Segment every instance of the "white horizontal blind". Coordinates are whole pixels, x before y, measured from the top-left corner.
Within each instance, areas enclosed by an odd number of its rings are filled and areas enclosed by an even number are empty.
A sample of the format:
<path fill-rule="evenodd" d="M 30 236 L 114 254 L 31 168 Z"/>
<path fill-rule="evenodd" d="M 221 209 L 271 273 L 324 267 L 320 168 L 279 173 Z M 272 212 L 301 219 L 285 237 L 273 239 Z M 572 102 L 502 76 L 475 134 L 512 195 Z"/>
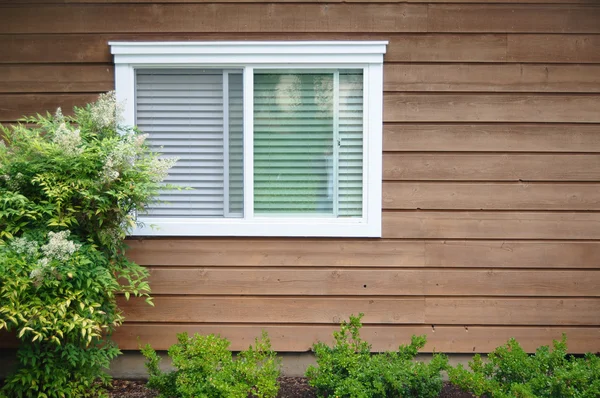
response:
<path fill-rule="evenodd" d="M 362 178 L 363 168 L 363 77 L 361 72 L 340 72 L 339 79 L 339 179 L 338 188 L 339 217 L 362 217 L 362 203 L 363 183 Z"/>
<path fill-rule="evenodd" d="M 167 69 L 161 70 L 141 69 L 136 71 L 136 123 L 141 130 L 149 134 L 147 142 L 151 148 L 167 157 L 176 157 L 180 159 L 171 170 L 165 182 L 190 189 L 175 191 L 170 190 L 161 193 L 158 199 L 167 203 L 154 204 L 147 209 L 146 217 L 224 217 L 224 186 L 226 178 L 224 171 L 224 113 L 223 74 L 222 70 L 197 70 Z"/>

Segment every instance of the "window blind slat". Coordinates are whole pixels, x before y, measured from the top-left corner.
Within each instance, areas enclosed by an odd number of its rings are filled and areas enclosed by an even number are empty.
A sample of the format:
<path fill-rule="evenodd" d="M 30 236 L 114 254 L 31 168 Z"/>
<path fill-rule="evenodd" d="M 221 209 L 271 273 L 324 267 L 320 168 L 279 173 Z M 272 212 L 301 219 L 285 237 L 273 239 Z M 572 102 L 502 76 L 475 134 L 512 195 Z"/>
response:
<path fill-rule="evenodd" d="M 340 140 L 339 155 L 338 205 L 339 217 L 362 217 L 362 189 L 363 183 L 362 179 L 363 149 L 363 75 L 358 73 L 340 73 L 339 116 L 339 136 Z"/>

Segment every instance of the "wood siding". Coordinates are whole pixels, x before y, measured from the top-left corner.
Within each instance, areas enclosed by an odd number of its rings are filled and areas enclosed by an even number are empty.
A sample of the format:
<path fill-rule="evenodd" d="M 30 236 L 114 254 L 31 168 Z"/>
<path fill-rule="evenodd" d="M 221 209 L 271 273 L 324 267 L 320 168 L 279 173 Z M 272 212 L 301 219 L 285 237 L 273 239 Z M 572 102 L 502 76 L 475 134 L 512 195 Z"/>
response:
<path fill-rule="evenodd" d="M 245 348 L 262 329 L 268 330 L 277 351 L 307 351 L 315 340 L 329 340 L 336 324 L 353 313 L 365 312 L 365 334 L 376 350 L 393 349 L 414 334 L 428 334 L 427 350 L 461 353 L 486 352 L 515 336 L 529 352 L 566 332 L 571 352 L 600 351 L 600 3 L 596 0 L 418 0 L 414 1 L 328 0 L 24 0 L 17 2 L 0 1 L 0 123 L 11 123 L 22 115 L 85 104 L 114 86 L 114 70 L 108 40 L 389 40 L 384 69 L 383 239 L 200 238 L 130 240 L 130 258 L 150 268 L 156 308 L 134 301 L 122 302 L 128 322 L 114 336 L 122 349 L 136 349 L 141 341 L 163 350 L 173 343 L 177 332 L 219 333 L 231 339 L 233 350 Z M 0 348 L 15 342 L 0 338 Z"/>

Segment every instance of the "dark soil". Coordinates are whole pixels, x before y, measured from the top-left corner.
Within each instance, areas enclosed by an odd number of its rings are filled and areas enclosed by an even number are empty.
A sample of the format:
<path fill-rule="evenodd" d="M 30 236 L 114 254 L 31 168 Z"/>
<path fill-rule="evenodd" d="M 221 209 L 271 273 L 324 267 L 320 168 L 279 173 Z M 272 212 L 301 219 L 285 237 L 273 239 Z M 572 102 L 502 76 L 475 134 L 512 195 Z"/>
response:
<path fill-rule="evenodd" d="M 109 392 L 109 396 L 115 398 L 123 398 L 127 397 L 136 398 L 153 398 L 157 396 L 157 392 L 150 390 L 145 387 L 145 382 L 141 381 L 114 380 L 113 387 Z M 317 398 L 313 388 L 308 385 L 306 378 L 298 377 L 281 377 L 279 380 L 281 385 L 278 398 Z M 439 398 L 472 398 L 472 395 L 464 392 L 449 383 L 445 383 Z"/>

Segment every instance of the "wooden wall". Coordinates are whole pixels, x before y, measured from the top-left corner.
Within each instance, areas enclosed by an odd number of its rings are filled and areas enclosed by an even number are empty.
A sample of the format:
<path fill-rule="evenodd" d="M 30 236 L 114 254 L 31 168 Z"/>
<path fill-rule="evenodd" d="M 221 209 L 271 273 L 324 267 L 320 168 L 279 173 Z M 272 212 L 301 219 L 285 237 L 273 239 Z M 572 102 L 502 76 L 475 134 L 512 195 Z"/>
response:
<path fill-rule="evenodd" d="M 137 349 L 138 339 L 166 349 L 180 331 L 217 332 L 233 340 L 232 349 L 244 348 L 263 328 L 270 332 L 276 351 L 306 351 L 316 339 L 327 339 L 337 323 L 352 313 L 365 312 L 365 333 L 377 350 L 393 348 L 417 332 L 429 335 L 428 351 L 487 352 L 511 337 L 517 337 L 529 351 L 566 331 L 572 352 L 600 351 L 600 2 L 596 0 L 505 0 L 357 1 L 165 0 L 0 0 L 0 122 L 12 122 L 23 114 L 82 104 L 113 88 L 113 67 L 108 40 L 390 40 L 385 60 L 384 128 L 383 239 L 164 239 L 131 241 L 131 258 L 150 268 L 156 308 L 135 301 L 123 303 L 128 321 L 115 337 L 123 349 Z"/>

